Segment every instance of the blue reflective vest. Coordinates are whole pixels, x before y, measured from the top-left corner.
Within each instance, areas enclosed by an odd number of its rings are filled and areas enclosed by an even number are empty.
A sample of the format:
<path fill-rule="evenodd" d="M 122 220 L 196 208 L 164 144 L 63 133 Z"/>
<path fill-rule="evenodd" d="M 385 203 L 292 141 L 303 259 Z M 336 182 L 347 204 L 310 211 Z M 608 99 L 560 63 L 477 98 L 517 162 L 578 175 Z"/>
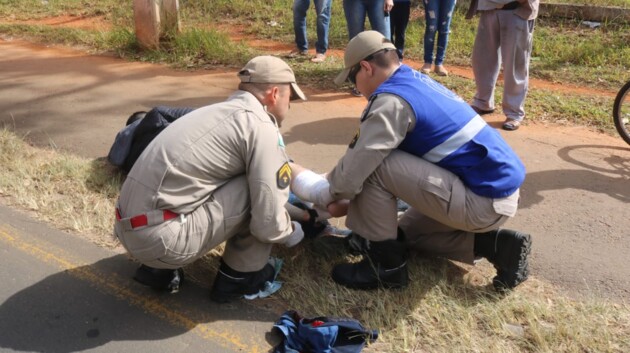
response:
<path fill-rule="evenodd" d="M 402 66 L 374 92 L 372 98 L 376 95 L 386 93 L 397 95 L 406 101 L 414 112 L 416 121 L 415 128 L 408 133 L 398 148 L 436 164 L 456 174 L 470 190 L 481 196 L 493 198 L 507 197 L 516 191 L 525 179 L 525 168 L 519 158 L 496 130 L 490 127 L 470 106 L 454 93 L 426 75 L 422 74 L 406 65 Z"/>

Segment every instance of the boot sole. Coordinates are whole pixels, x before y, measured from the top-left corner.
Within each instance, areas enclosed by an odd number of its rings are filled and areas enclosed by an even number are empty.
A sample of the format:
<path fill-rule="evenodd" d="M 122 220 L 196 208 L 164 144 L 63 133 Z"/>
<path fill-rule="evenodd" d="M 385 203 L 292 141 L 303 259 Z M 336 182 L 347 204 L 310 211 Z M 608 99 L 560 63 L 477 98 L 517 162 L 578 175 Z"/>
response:
<path fill-rule="evenodd" d="M 510 251 L 515 253 L 518 252 L 519 256 L 514 258 L 505 268 L 501 269 L 496 266 L 498 275 L 493 278 L 493 285 L 497 291 L 503 291 L 510 290 L 527 280 L 529 273 L 528 258 L 531 252 L 532 241 L 530 235 L 525 233 L 515 232 L 515 236 L 519 238 L 520 242 L 514 242 Z"/>

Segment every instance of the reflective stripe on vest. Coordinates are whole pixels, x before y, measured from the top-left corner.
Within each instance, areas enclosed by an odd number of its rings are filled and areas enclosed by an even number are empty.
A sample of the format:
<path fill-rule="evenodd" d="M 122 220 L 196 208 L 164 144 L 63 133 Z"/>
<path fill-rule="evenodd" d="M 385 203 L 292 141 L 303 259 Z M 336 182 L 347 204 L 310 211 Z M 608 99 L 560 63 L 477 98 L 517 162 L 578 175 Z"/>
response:
<path fill-rule="evenodd" d="M 476 115 L 461 129 L 446 140 L 432 149 L 422 156 L 424 159 L 433 163 L 437 163 L 470 141 L 486 126 L 486 122 L 478 115 Z"/>

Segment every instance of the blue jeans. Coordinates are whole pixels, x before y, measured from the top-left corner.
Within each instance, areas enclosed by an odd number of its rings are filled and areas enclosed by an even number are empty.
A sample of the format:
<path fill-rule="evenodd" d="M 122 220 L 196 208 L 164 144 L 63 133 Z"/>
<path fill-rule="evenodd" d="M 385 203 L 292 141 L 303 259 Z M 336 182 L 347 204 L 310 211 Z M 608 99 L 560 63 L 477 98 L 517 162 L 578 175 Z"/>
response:
<path fill-rule="evenodd" d="M 435 65 L 442 65 L 445 55 L 448 42 L 448 38 L 450 31 L 450 25 L 456 1 L 457 0 L 423 0 L 425 9 L 425 16 L 426 24 L 424 38 L 424 62 L 429 64 L 433 63 L 433 52 L 435 44 L 435 38 L 436 32 L 438 33 L 437 46 L 437 50 L 435 58 Z"/>
<path fill-rule="evenodd" d="M 325 54 L 328 47 L 328 37 L 332 0 L 313 0 L 317 14 L 317 40 L 315 48 L 317 53 Z M 308 9 L 310 5 L 311 0 L 294 0 L 293 9 L 293 13 L 295 40 L 297 47 L 300 51 L 308 50 L 308 41 L 306 31 L 306 18 Z"/>
<path fill-rule="evenodd" d="M 390 30 L 390 25 L 389 16 L 386 17 L 384 13 L 384 0 L 343 0 L 343 6 L 346 19 L 349 38 L 350 39 L 354 38 L 359 33 L 365 30 L 365 20 L 367 15 L 370 23 L 371 29 L 379 32 L 384 35 L 387 39 L 391 39 Z"/>

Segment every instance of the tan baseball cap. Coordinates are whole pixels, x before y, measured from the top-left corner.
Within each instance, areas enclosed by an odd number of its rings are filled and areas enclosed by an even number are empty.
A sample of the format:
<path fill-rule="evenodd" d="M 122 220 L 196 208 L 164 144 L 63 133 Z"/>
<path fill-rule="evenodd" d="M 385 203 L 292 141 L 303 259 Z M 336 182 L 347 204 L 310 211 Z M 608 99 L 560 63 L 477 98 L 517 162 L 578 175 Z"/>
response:
<path fill-rule="evenodd" d="M 341 86 L 348 78 L 349 73 L 353 66 L 354 66 L 367 57 L 379 51 L 386 49 L 391 49 L 396 50 L 396 47 L 379 32 L 372 30 L 361 32 L 351 39 L 346 48 L 344 55 L 344 64 L 345 66 L 342 72 L 335 78 L 334 83 Z"/>
<path fill-rule="evenodd" d="M 272 56 L 257 56 L 249 61 L 237 74 L 242 83 L 283 83 L 290 84 L 292 93 L 291 100 L 301 99 L 302 100 L 307 100 L 304 94 L 298 86 L 293 72 L 286 62 L 279 58 Z"/>

